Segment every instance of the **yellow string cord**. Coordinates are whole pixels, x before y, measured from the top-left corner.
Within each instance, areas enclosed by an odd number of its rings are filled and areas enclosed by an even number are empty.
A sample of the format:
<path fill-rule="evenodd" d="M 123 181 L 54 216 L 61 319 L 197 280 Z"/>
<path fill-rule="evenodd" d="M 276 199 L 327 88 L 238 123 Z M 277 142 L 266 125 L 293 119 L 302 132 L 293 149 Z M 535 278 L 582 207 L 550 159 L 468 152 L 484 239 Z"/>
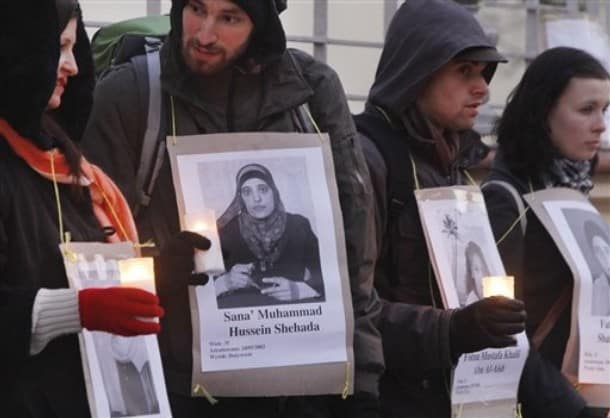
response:
<path fill-rule="evenodd" d="M 344 386 L 341 395 L 342 399 L 345 400 L 349 396 L 350 382 L 350 362 L 346 362 L 345 377 Z"/>
<path fill-rule="evenodd" d="M 454 418 L 461 418 L 461 417 L 463 413 L 464 404 L 459 404 L 456 412 Z"/>
<path fill-rule="evenodd" d="M 177 143 L 176 130 L 176 125 L 175 108 L 174 99 L 172 95 L 170 95 L 171 118 L 172 128 L 172 145 L 176 145 Z"/>
<path fill-rule="evenodd" d="M 64 246 L 64 255 L 72 262 L 76 262 L 78 257 L 76 253 L 72 252 L 69 248 L 69 244 L 71 240 L 71 235 L 69 231 L 64 232 L 63 221 L 63 216 L 61 203 L 60 199 L 59 188 L 56 175 L 54 162 L 55 150 L 53 150 L 50 155 L 51 155 L 50 163 L 51 165 L 51 171 L 55 197 L 58 214 L 58 218 L 60 241 Z"/>
<path fill-rule="evenodd" d="M 321 143 L 322 141 L 323 143 L 323 139 L 321 131 L 315 120 L 311 114 L 307 106 L 304 106 L 306 113 L 315 130 L 319 137 Z"/>
<path fill-rule="evenodd" d="M 515 418 L 523 418 L 522 411 L 522 405 L 521 403 L 517 403 Z"/>
<path fill-rule="evenodd" d="M 420 189 L 420 185 L 419 180 L 417 174 L 416 164 L 412 155 L 413 154 L 409 154 L 410 162 L 411 162 L 413 178 L 414 180 L 415 190 L 419 190 Z"/>
<path fill-rule="evenodd" d="M 197 383 L 193 389 L 193 393 L 195 394 L 199 394 L 201 393 L 211 405 L 216 405 L 219 401 L 212 396 L 206 389 L 205 387 Z"/>
<path fill-rule="evenodd" d="M 528 211 L 530 210 L 530 206 L 528 205 L 520 215 L 509 227 L 500 238 L 496 241 L 496 245 L 498 245 L 504 241 L 516 226 L 516 225 L 520 223 L 524 216 L 526 216 Z M 530 190 L 531 194 L 532 193 L 534 192 L 533 185 L 530 178 L 529 180 L 528 178 L 528 186 Z"/>
<path fill-rule="evenodd" d="M 112 216 L 119 227 L 121 233 L 123 234 L 124 240 L 128 240 L 130 238 L 129 237 L 119 217 L 114 208 L 111 204 L 105 193 L 102 188 L 98 185 L 96 183 L 96 187 L 100 190 L 103 200 L 110 210 Z"/>
<path fill-rule="evenodd" d="M 524 209 L 523 213 L 521 213 L 505 232 L 496 242 L 496 245 L 498 245 L 504 241 L 512 231 L 521 221 L 524 216 L 526 216 L 527 212 L 528 212 L 530 208 L 529 206 Z"/>
<path fill-rule="evenodd" d="M 467 179 L 473 186 L 477 186 L 477 182 L 474 179 L 466 169 L 464 169 L 462 170 L 464 174 Z"/>
<path fill-rule="evenodd" d="M 134 243 L 134 247 L 139 248 L 152 248 L 156 247 L 156 245 L 154 241 L 151 240 L 153 239 L 150 239 L 143 243 Z"/>
<path fill-rule="evenodd" d="M 54 191 L 58 213 L 58 218 L 60 241 L 63 244 L 65 244 L 64 230 L 63 221 L 62 208 L 60 199 L 59 190 L 55 169 L 54 160 L 56 150 L 52 150 L 50 153 L 51 159 L 50 158 L 51 171 L 53 183 Z"/>

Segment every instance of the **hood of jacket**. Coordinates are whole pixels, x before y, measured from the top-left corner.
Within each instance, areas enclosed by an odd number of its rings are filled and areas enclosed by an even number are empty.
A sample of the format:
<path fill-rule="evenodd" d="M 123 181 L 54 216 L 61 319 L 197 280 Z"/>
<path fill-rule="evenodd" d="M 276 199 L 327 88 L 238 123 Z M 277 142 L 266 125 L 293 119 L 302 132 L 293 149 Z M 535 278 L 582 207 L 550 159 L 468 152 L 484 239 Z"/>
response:
<path fill-rule="evenodd" d="M 41 119 L 56 84 L 57 72 L 60 50 L 60 34 L 63 29 L 59 25 L 60 17 L 65 23 L 65 0 L 23 0 L 17 2 L 13 1 L 1 2 L 0 9 L 0 88 L 0 117 L 7 120 L 20 134 L 36 142 L 41 141 Z M 79 69 L 79 74 L 69 80 L 62 98 L 62 106 L 52 114 L 74 141 L 80 139 L 90 112 L 94 82 L 93 64 L 87 35 L 80 16 L 77 31 L 77 41 L 74 52 Z"/>
<path fill-rule="evenodd" d="M 388 29 L 383 50 L 376 73 L 374 82 L 370 90 L 368 100 L 372 104 L 381 107 L 393 117 L 399 119 L 414 102 L 430 76 L 457 55 L 470 48 L 495 48 L 473 15 L 461 5 L 449 0 L 407 0 L 397 11 Z M 496 67 L 496 63 L 491 63 L 487 66 L 485 77 L 490 82 Z"/>
<path fill-rule="evenodd" d="M 59 35 L 58 20 L 54 0 L 25 0 L 21 1 L 0 1 L 0 92 L 0 117 L 7 120 L 19 133 L 27 137 L 39 136 L 40 128 L 40 120 L 55 86 L 59 51 Z"/>
<path fill-rule="evenodd" d="M 281 57 L 286 49 L 286 39 L 284 30 L 278 14 L 286 8 L 286 0 L 231 0 L 245 11 L 250 17 L 254 24 L 254 31 L 248 47 L 238 62 L 238 65 L 253 60 L 255 64 L 264 65 L 277 60 Z M 171 58 L 180 69 L 187 70 L 181 54 L 182 42 L 182 13 L 189 0 L 172 0 L 170 15 L 171 28 L 169 36 L 169 41 L 171 53 Z"/>

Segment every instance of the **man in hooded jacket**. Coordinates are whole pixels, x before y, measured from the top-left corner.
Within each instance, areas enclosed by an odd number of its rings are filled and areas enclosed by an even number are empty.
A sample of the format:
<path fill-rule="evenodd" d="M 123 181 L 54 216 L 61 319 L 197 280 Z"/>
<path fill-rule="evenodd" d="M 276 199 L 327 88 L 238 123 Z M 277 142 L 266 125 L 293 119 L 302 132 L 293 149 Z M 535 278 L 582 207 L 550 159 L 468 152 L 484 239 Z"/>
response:
<path fill-rule="evenodd" d="M 512 334 L 524 331 L 525 315 L 523 302 L 504 298 L 486 298 L 458 310 L 443 310 L 440 294 L 431 264 L 413 192 L 417 188 L 443 187 L 465 184 L 465 170 L 479 163 L 489 151 L 472 129 L 478 109 L 488 92 L 488 86 L 498 63 L 504 61 L 471 13 L 453 1 L 439 0 L 410 0 L 401 6 L 390 25 L 374 81 L 363 113 L 355 117 L 370 171 L 376 198 L 377 241 L 380 252 L 376 265 L 375 285 L 384 302 L 380 325 L 387 368 L 380 385 L 381 416 L 386 417 L 450 417 L 450 371 L 461 354 L 487 348 L 514 345 Z M 528 358 L 518 394 L 527 417 L 575 417 L 585 404 L 555 371 L 546 368 L 535 351 Z"/>
<path fill-rule="evenodd" d="M 255 131 L 296 132 L 300 130 L 292 110 L 306 102 L 317 125 L 330 136 L 344 225 L 355 320 L 355 399 L 368 399 L 369 409 L 357 407 L 363 416 L 374 416 L 378 380 L 384 366 L 379 334 L 373 321 L 381 309 L 372 286 L 374 249 L 371 253 L 372 202 L 368 188 L 368 172 L 341 84 L 333 70 L 300 51 L 288 51 L 277 5 L 285 8 L 285 2 L 270 0 L 173 0 L 170 16 L 172 30 L 161 50 L 161 85 L 165 99 L 173 96 L 177 135 Z M 171 405 L 176 417 L 201 416 L 253 417 L 338 415 L 359 416 L 351 408 L 355 401 L 337 402 L 337 397 L 322 398 L 260 399 L 223 399 L 212 408 L 201 398 L 191 398 L 192 340 L 186 283 L 172 293 L 171 299 L 163 301 L 166 311 L 160 343 Z M 86 155 L 106 170 L 121 188 L 132 205 L 138 200 L 135 179 L 146 122 L 147 98 L 137 91 L 133 64 L 129 63 L 116 69 L 98 83 L 91 120 L 86 132 L 84 146 Z M 161 247 L 172 245 L 172 239 L 179 230 L 179 221 L 169 162 L 166 154 L 148 206 L 136 217 L 141 240 L 151 239 Z M 161 299 L 166 292 L 162 278 L 158 286 Z"/>

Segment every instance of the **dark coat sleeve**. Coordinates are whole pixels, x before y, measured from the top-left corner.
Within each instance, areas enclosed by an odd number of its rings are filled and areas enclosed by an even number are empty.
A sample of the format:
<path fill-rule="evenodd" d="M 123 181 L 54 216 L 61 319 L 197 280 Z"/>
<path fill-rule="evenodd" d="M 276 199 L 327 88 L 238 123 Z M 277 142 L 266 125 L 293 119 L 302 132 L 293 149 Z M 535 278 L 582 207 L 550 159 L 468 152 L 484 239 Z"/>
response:
<path fill-rule="evenodd" d="M 522 406 L 524 418 L 535 417 L 576 418 L 580 412 L 586 405 L 584 400 L 558 369 L 551 363 L 540 355 L 535 349 L 531 348 L 521 377 L 518 393 L 518 399 Z"/>
<path fill-rule="evenodd" d="M 356 137 L 356 130 L 339 77 L 331 68 L 299 53 L 295 55 L 300 61 L 302 71 L 315 93 L 309 101 L 312 115 L 322 132 L 329 132 L 344 228 L 355 324 L 354 332 L 355 374 L 355 391 L 377 393 L 379 379 L 384 370 L 383 355 L 380 335 L 376 325 L 376 321 L 381 311 L 381 304 L 373 286 L 376 252 L 374 237 L 373 203 L 371 199 L 369 174 L 361 147 Z"/>
<path fill-rule="evenodd" d="M 524 417 L 540 417 L 544 416 L 562 418 L 576 418 L 585 405 L 584 400 L 556 367 L 542 356 L 534 347 L 530 347 L 530 352 L 525 365 L 520 382 L 518 397 L 522 405 Z M 517 297 L 523 299 L 522 283 L 524 283 L 523 271 L 525 240 L 519 219 L 521 215 L 512 194 L 500 185 L 490 184 L 483 188 L 483 192 L 491 226 L 496 240 L 503 240 L 497 245 L 507 274 L 515 276 L 516 290 Z M 524 217 L 533 216 L 530 209 Z"/>
<path fill-rule="evenodd" d="M 0 335 L 2 335 L 2 342 L 0 346 L 0 358 L 3 363 L 2 370 L 4 376 L 8 375 L 11 369 L 18 367 L 26 361 L 29 355 L 32 321 L 32 309 L 35 296 L 38 291 L 30 289 L 19 290 L 15 289 L 8 289 L 3 278 L 6 270 L 8 238 L 4 226 L 4 219 L 0 224 Z"/>
<path fill-rule="evenodd" d="M 354 335 L 355 369 L 355 391 L 378 393 L 378 381 L 384 369 L 381 339 L 375 323 L 381 311 L 381 304 L 373 286 L 376 249 L 374 238 L 373 203 L 371 199 L 369 175 L 361 147 L 356 137 L 356 128 L 351 116 L 342 85 L 336 73 L 329 67 L 299 53 L 294 55 L 299 61 L 304 76 L 308 81 L 314 92 L 309 102 L 312 115 L 322 132 L 329 132 L 339 197 L 343 218 L 346 248 L 355 322 Z"/>
<path fill-rule="evenodd" d="M 146 125 L 145 117 L 148 104 L 147 92 L 140 92 L 134 86 L 138 86 L 134 69 L 131 64 L 125 64 L 116 68 L 102 78 L 97 84 L 94 97 L 94 102 L 90 118 L 82 140 L 82 146 L 85 157 L 93 163 L 100 166 L 120 188 L 132 208 L 137 199 L 136 188 L 136 174 L 139 163 L 141 142 L 143 137 L 143 129 Z"/>
<path fill-rule="evenodd" d="M 401 303 L 384 300 L 382 313 L 379 322 L 379 328 L 382 334 L 384 354 L 388 371 L 399 371 L 413 379 L 420 379 L 431 370 L 452 367 L 454 363 L 451 355 L 449 341 L 449 329 L 450 319 L 453 311 L 438 309 L 428 306 Z M 385 244 L 387 223 L 387 196 L 386 179 L 387 173 L 384 161 L 376 147 L 368 137 L 361 134 L 360 137 L 371 176 L 375 206 L 376 240 L 380 251 Z"/>

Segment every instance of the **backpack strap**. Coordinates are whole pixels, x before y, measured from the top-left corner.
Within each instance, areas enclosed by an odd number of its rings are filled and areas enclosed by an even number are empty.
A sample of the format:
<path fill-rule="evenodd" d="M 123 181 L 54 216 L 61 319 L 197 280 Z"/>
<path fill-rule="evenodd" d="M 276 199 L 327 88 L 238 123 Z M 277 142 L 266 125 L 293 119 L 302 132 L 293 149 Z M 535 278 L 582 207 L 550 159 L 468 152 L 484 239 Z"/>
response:
<path fill-rule="evenodd" d="M 536 348 L 534 349 L 539 350 L 544 341 L 553 328 L 568 305 L 572 295 L 572 286 L 565 286 L 559 297 L 555 301 L 545 316 L 543 320 L 536 329 L 534 334 L 531 338 L 531 344 Z"/>
<path fill-rule="evenodd" d="M 404 137 L 404 131 L 395 131 L 389 123 L 381 113 L 365 112 L 354 117 L 358 131 L 369 139 L 375 146 L 386 164 L 386 199 L 388 211 L 388 216 L 386 224 L 386 230 L 382 232 L 391 238 L 391 231 L 396 228 L 399 217 L 408 205 L 416 205 L 415 196 L 413 192 L 415 180 L 414 176 L 413 165 L 409 163 L 410 150 Z M 397 265 L 392 262 L 386 266 L 388 281 L 391 286 L 398 286 L 400 276 Z M 390 243 L 391 239 L 384 239 L 383 252 L 387 253 L 390 260 L 396 259 L 395 248 Z"/>
<path fill-rule="evenodd" d="M 161 76 L 159 49 L 150 50 L 144 55 L 137 56 L 131 59 L 135 69 L 138 87 L 140 91 L 148 91 L 148 103 L 146 128 L 142 142 L 139 166 L 136 173 L 136 179 L 137 201 L 134 210 L 134 214 L 138 213 L 141 207 L 147 207 L 150 203 L 150 199 L 154 185 L 162 164 L 164 156 L 164 148 L 160 143 L 161 123 L 163 119 L 162 114 L 162 94 L 160 77 Z"/>
<path fill-rule="evenodd" d="M 513 185 L 505 181 L 499 180 L 491 180 L 484 183 L 481 187 L 482 191 L 492 185 L 497 186 L 507 191 L 512 197 L 518 210 L 519 216 L 518 220 L 521 228 L 522 235 L 525 235 L 527 226 L 527 217 L 525 216 L 526 208 L 524 204 L 520 194 Z M 515 223 L 502 235 L 504 236 L 508 235 L 516 225 Z"/>
<path fill-rule="evenodd" d="M 386 179 L 387 183 L 387 200 L 389 220 L 397 218 L 409 201 L 415 201 L 413 192 L 415 180 L 412 164 L 407 163 L 411 154 L 407 143 L 404 138 L 404 134 L 399 131 L 394 131 L 382 115 L 365 112 L 354 117 L 359 132 L 365 135 L 373 142 L 383 158 L 386 165 L 387 173 Z"/>
<path fill-rule="evenodd" d="M 315 121 L 313 121 L 308 103 L 306 102 L 292 109 L 291 108 L 291 113 L 293 121 L 297 127 L 298 131 L 304 133 L 318 133 L 315 125 Z M 302 73 L 301 68 L 290 49 L 287 50 L 288 55 L 294 67 L 300 76 L 302 77 Z"/>

